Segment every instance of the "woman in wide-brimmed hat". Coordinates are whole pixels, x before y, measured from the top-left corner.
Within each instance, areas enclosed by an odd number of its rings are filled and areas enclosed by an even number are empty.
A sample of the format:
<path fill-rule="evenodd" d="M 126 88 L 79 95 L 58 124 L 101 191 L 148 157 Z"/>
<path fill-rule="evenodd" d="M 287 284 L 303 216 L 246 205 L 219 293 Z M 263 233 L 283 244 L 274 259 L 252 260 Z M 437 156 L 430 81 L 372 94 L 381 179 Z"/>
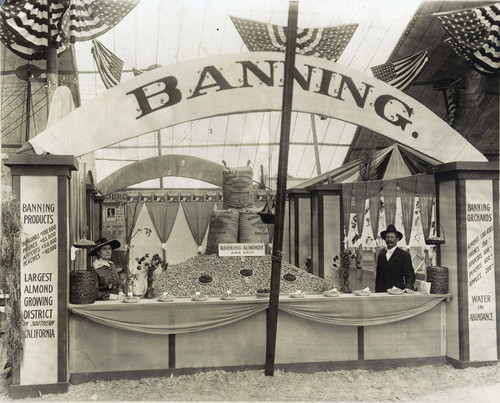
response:
<path fill-rule="evenodd" d="M 116 240 L 109 240 L 106 238 L 102 238 L 95 241 L 96 245 L 89 253 L 89 256 L 97 256 L 92 265 L 96 272 L 98 277 L 98 283 L 97 300 L 102 300 L 117 299 L 119 294 L 121 294 L 119 289 L 120 281 L 119 275 L 116 267 L 113 262 L 110 261 L 113 250 L 120 247 L 120 242 Z"/>

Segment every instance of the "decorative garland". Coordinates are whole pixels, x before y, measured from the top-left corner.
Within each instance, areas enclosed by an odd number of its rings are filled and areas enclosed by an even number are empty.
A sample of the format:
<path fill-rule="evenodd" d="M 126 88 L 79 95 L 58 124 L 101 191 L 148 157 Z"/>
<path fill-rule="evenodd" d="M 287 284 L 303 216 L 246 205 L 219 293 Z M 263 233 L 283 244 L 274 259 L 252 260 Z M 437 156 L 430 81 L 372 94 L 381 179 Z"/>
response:
<path fill-rule="evenodd" d="M 19 368 L 23 357 L 25 333 L 26 326 L 22 316 L 21 301 L 21 269 L 20 265 L 21 251 L 21 232 L 20 209 L 19 203 L 16 199 L 7 197 L 3 191 L 2 204 L 2 251 L 0 265 L 4 276 L 3 282 L 4 288 L 3 292 L 10 295 L 6 302 L 5 310 L 8 324 L 2 339 L 3 348 L 7 356 L 7 362 L 11 364 L 12 368 Z"/>

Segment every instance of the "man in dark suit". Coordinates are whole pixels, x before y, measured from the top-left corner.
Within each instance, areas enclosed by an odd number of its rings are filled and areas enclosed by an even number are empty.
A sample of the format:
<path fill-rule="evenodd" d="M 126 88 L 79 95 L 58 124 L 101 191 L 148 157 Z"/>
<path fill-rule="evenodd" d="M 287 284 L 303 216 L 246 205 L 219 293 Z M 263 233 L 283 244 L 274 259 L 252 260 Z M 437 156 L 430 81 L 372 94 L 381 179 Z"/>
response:
<path fill-rule="evenodd" d="M 404 290 L 405 293 L 414 294 L 415 273 L 412 264 L 411 257 L 409 253 L 397 247 L 397 242 L 403 238 L 402 233 L 396 230 L 394 225 L 390 224 L 385 231 L 382 231 L 380 235 L 385 241 L 388 249 L 384 251 L 378 257 L 377 265 L 376 282 L 375 292 L 385 292 L 394 286 Z"/>

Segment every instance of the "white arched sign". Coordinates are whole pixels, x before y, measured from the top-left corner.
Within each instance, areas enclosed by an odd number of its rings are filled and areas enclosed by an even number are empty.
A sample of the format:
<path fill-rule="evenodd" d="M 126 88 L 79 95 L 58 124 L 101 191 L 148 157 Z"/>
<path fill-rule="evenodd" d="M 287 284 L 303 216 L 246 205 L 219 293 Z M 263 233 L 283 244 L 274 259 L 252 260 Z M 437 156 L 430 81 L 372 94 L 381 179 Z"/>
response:
<path fill-rule="evenodd" d="M 70 154 L 78 156 L 139 135 L 185 122 L 221 115 L 263 111 L 281 111 L 283 87 L 284 54 L 272 52 L 252 52 L 214 56 L 158 68 L 123 82 L 101 94 L 52 125 L 30 141 L 36 153 Z M 333 62 L 308 56 L 296 55 L 293 111 L 318 114 L 360 125 L 422 152 L 442 162 L 463 161 L 486 161 L 485 157 L 445 122 L 417 101 L 391 86 L 372 77 Z"/>

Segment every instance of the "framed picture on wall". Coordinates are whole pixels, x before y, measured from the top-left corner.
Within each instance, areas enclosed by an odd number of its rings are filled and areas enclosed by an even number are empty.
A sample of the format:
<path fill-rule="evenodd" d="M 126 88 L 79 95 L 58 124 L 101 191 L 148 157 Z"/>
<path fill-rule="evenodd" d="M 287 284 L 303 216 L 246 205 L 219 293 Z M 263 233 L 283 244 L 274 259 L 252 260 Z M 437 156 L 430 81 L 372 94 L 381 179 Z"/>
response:
<path fill-rule="evenodd" d="M 106 212 L 106 216 L 105 214 L 106 221 L 117 221 L 116 212 L 116 208 L 114 207 L 107 207 L 105 208 Z"/>

